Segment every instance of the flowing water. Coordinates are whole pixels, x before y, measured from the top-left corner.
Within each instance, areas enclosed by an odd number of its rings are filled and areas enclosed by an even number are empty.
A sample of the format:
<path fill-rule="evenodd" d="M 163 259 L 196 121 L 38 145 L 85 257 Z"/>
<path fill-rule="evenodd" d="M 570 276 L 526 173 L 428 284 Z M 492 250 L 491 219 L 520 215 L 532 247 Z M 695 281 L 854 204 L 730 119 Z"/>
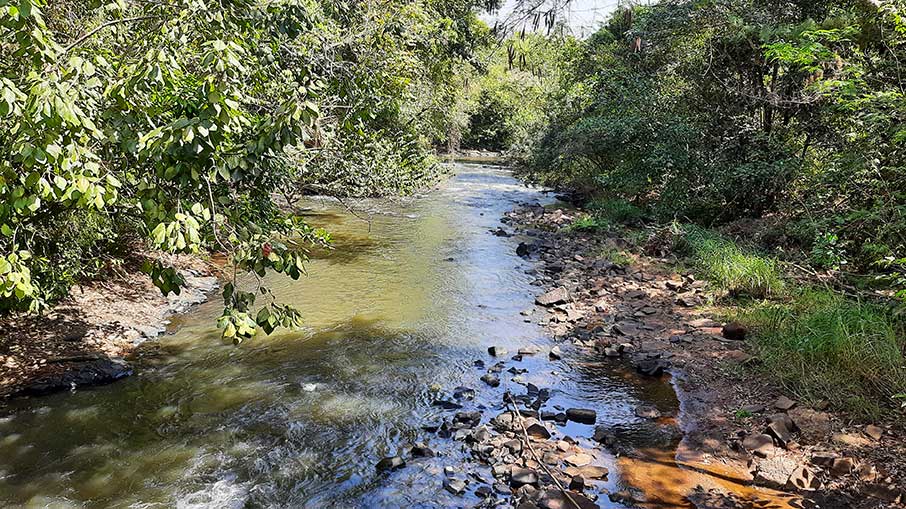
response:
<path fill-rule="evenodd" d="M 542 192 L 522 186 L 501 167 L 457 164 L 455 175 L 431 194 L 403 200 L 375 200 L 358 203 L 354 214 L 330 199 L 308 201 L 310 222 L 334 232 L 336 250 L 313 257 L 308 276 L 296 282 L 278 276 L 267 280 L 282 301 L 297 305 L 306 315 L 306 327 L 296 331 L 282 331 L 237 347 L 220 341 L 214 322 L 220 310 L 218 298 L 173 321 L 174 333 L 148 345 L 135 361 L 138 375 L 114 385 L 36 399 L 16 400 L 0 421 L 0 507 L 461 507 L 475 504 L 474 481 L 465 497 L 455 497 L 442 489 L 443 466 L 463 464 L 461 444 L 426 433 L 421 426 L 437 424 L 451 413 L 431 404 L 462 384 L 479 390 L 472 407 L 486 408 L 485 420 L 496 415 L 503 389 L 484 388 L 473 361 L 488 358 L 488 345 L 501 345 L 513 351 L 525 345 L 552 346 L 541 327 L 520 315 L 539 291 L 526 272 L 532 264 L 514 255 L 518 239 L 493 236 L 488 231 L 501 225 L 500 218 L 519 201 L 551 202 Z M 552 371 L 559 371 L 552 404 L 598 408 L 598 423 L 644 438 L 646 428 L 632 412 L 639 403 L 654 403 L 666 412 L 675 412 L 677 403 L 668 384 L 644 381 L 592 363 L 552 363 L 540 356 L 518 364 L 531 370 L 524 378 L 550 388 Z M 375 471 L 376 461 L 421 440 L 439 452 L 436 458 L 409 461 L 407 468 L 388 474 Z M 611 467 L 611 480 L 599 487 L 615 491 L 623 486 L 615 458 L 602 454 L 601 464 Z M 591 437 L 591 427 L 571 424 L 560 431 L 578 437 Z M 602 507 L 617 507 L 601 496 Z M 514 386 L 505 372 L 505 386 Z"/>

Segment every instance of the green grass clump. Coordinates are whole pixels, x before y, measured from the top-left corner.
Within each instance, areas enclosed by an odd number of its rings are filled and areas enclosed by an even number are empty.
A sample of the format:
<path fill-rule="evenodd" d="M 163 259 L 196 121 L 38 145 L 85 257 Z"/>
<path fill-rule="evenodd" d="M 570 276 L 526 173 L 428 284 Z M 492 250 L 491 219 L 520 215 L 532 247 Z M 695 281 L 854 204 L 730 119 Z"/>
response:
<path fill-rule="evenodd" d="M 640 208 L 624 200 L 614 199 L 598 199 L 589 203 L 589 208 L 597 217 L 605 219 L 610 222 L 620 224 L 633 225 L 641 223 L 644 218 L 644 211 Z"/>
<path fill-rule="evenodd" d="M 609 222 L 594 215 L 580 215 L 565 228 L 570 231 L 582 231 L 589 232 L 609 229 L 611 225 Z"/>
<path fill-rule="evenodd" d="M 840 408 L 869 417 L 876 417 L 896 403 L 897 398 L 906 393 L 906 326 L 887 307 L 853 300 L 824 290 L 805 290 L 785 304 L 765 304 L 742 311 L 739 318 L 753 325 L 755 330 L 754 345 L 768 372 L 804 400 L 818 401 L 825 400 Z"/>
<path fill-rule="evenodd" d="M 775 259 L 744 251 L 734 242 L 711 232 L 695 227 L 686 227 L 682 240 L 693 258 L 693 262 L 700 273 L 714 285 L 735 295 L 744 295 L 756 298 L 763 298 L 780 294 L 785 287 Z"/>

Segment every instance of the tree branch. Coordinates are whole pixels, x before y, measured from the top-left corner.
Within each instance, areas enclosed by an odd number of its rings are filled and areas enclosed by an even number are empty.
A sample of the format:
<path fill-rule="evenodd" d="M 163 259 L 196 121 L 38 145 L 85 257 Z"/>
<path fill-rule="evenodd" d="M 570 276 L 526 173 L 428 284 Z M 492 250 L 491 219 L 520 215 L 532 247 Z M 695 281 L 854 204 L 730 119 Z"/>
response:
<path fill-rule="evenodd" d="M 63 54 L 67 53 L 87 40 L 102 30 L 109 27 L 121 24 L 154 19 L 161 19 L 161 16 L 136 16 L 138 17 L 125 18 L 117 20 L 114 20 L 103 23 L 77 39 L 63 49 Z"/>

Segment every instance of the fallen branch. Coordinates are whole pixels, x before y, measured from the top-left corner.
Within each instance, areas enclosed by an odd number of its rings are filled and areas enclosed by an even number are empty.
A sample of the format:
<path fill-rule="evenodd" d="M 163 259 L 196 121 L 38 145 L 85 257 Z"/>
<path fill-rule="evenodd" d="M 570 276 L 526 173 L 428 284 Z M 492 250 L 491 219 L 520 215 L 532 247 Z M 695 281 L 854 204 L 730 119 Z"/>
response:
<path fill-rule="evenodd" d="M 582 509 L 580 505 L 574 500 L 567 490 L 558 479 L 554 476 L 552 472 L 541 459 L 531 444 L 531 439 L 524 424 L 524 419 L 516 402 L 508 391 L 506 394 L 518 418 L 520 426 L 523 432 L 523 438 L 525 443 L 534 459 L 551 478 L 561 492 L 570 502 L 576 509 Z"/>

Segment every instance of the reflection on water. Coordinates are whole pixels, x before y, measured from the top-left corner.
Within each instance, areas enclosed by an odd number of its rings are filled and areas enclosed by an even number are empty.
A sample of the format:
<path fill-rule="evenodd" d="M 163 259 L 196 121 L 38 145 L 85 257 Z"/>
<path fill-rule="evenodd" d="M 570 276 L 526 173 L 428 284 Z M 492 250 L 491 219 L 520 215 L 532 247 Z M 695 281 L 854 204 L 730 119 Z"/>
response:
<path fill-rule="evenodd" d="M 221 341 L 214 326 L 220 303 L 212 302 L 175 321 L 177 332 L 153 344 L 138 360 L 137 376 L 111 386 L 12 403 L 12 414 L 0 418 L 0 506 L 27 507 L 453 507 L 476 502 L 473 494 L 459 499 L 443 490 L 440 480 L 443 466 L 462 462 L 460 445 L 425 435 L 420 426 L 439 422 L 446 413 L 430 403 L 442 392 L 463 384 L 479 388 L 473 360 L 485 357 L 488 345 L 502 345 L 513 351 L 528 344 L 549 345 L 540 327 L 523 321 L 519 311 L 531 306 L 535 290 L 524 270 L 530 265 L 514 255 L 518 239 L 497 237 L 488 233 L 517 201 L 545 200 L 543 194 L 523 186 L 500 168 L 458 165 L 458 174 L 433 194 L 402 200 L 369 200 L 357 203 L 355 215 L 329 199 L 305 202 L 311 224 L 328 228 L 336 239 L 335 251 L 314 252 L 307 277 L 295 282 L 279 276 L 268 281 L 281 300 L 297 305 L 305 314 L 306 326 L 300 331 L 281 331 L 236 347 Z M 595 365 L 579 365 L 575 370 L 528 357 L 526 381 L 548 386 L 550 371 L 567 370 L 565 380 L 553 388 L 556 405 L 597 407 L 602 424 L 635 430 L 634 406 L 645 400 L 675 412 L 676 400 L 663 383 L 645 383 Z M 440 454 L 435 458 L 420 460 L 389 476 L 375 472 L 374 463 L 416 441 L 428 441 Z M 473 406 L 501 408 L 499 394 L 481 390 Z M 592 435 L 590 427 L 570 423 L 561 431 L 580 438 Z M 604 487 L 618 490 L 616 476 Z M 615 458 L 607 457 L 605 463 L 615 468 Z"/>

